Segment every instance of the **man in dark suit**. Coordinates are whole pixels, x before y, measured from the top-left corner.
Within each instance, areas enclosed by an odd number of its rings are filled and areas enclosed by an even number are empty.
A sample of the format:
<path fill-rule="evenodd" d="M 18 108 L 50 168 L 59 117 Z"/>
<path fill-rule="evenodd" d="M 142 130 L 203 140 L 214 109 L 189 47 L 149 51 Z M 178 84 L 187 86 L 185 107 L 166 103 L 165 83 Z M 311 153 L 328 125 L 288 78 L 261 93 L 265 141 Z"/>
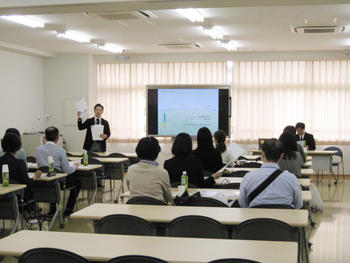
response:
<path fill-rule="evenodd" d="M 108 121 L 107 121 L 101 117 L 103 112 L 104 108 L 101 104 L 96 104 L 94 108 L 95 117 L 90 118 L 83 122 L 82 123 L 81 112 L 77 112 L 78 120 L 78 129 L 81 130 L 87 129 L 83 148 L 88 151 L 95 152 L 105 152 L 106 150 L 106 140 L 109 138 L 110 134 L 110 130 Z M 91 127 L 95 125 L 103 125 L 103 133 L 98 136 L 103 140 L 93 140 L 91 128 Z"/>
<path fill-rule="evenodd" d="M 299 121 L 296 125 L 296 133 L 297 131 L 296 137 L 297 141 L 305 141 L 306 147 L 309 150 L 315 150 L 316 148 L 315 141 L 313 135 L 305 132 L 305 124 L 300 122 Z"/>

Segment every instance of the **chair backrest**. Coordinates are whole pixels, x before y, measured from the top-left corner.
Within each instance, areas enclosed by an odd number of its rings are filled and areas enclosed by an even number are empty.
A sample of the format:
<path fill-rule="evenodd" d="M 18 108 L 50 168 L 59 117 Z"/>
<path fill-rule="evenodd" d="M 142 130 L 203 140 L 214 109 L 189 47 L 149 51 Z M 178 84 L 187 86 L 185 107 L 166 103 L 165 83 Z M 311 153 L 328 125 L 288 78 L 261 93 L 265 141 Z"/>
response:
<path fill-rule="evenodd" d="M 26 158 L 27 162 L 34 163 L 36 163 L 36 158 L 33 156 L 27 156 Z"/>
<path fill-rule="evenodd" d="M 0 219 L 10 220 L 14 220 L 17 218 L 18 212 L 18 205 L 17 198 L 15 194 L 8 194 L 10 195 L 6 195 L 0 196 Z"/>
<path fill-rule="evenodd" d="M 177 218 L 173 220 L 167 225 L 166 230 L 166 235 L 174 237 L 184 237 L 205 238 L 219 238 L 223 239 L 228 238 L 228 231 L 224 225 L 217 221 L 211 218 L 203 216 L 193 215 L 183 216 Z"/>
<path fill-rule="evenodd" d="M 226 258 L 224 259 L 220 259 L 211 261 L 208 263 L 260 263 L 260 262 L 252 260 L 247 259 L 235 258 Z"/>
<path fill-rule="evenodd" d="M 255 162 L 247 162 L 243 164 L 239 167 L 246 168 L 259 168 L 263 165 L 261 163 Z"/>
<path fill-rule="evenodd" d="M 97 186 L 97 182 L 96 173 L 93 169 L 93 171 L 91 171 L 83 173 L 79 173 L 74 176 L 75 179 L 80 181 L 81 183 L 81 189 L 84 190 L 95 190 Z"/>
<path fill-rule="evenodd" d="M 141 235 L 156 236 L 156 230 L 155 226 L 151 223 L 147 221 L 142 218 L 136 216 L 125 214 L 116 214 L 112 215 L 106 216 L 99 220 L 95 225 L 95 233 L 111 234 L 134 235 Z"/>
<path fill-rule="evenodd" d="M 138 197 L 133 197 L 128 200 L 126 204 L 131 204 L 148 205 L 167 205 L 166 203 L 158 199 L 152 197 L 146 196 L 136 196 Z"/>
<path fill-rule="evenodd" d="M 239 189 L 240 187 L 240 183 L 227 183 L 229 184 L 224 184 L 219 186 L 220 189 Z"/>
<path fill-rule="evenodd" d="M 228 176 L 229 177 L 243 177 L 250 171 L 246 170 L 237 170 L 239 171 L 234 171 L 233 173 Z"/>
<path fill-rule="evenodd" d="M 329 147 L 328 147 L 323 150 L 328 151 L 337 151 L 336 155 L 335 153 L 334 155 L 338 156 L 342 158 L 343 158 L 343 153 L 341 149 L 337 147 L 333 146 Z"/>
<path fill-rule="evenodd" d="M 233 234 L 233 238 L 238 239 L 257 240 L 280 241 L 297 241 L 297 232 L 289 225 L 281 221 L 273 219 L 267 218 L 254 218 L 241 223 L 234 229 Z"/>
<path fill-rule="evenodd" d="M 228 207 L 226 204 L 216 199 L 211 198 L 207 197 L 197 197 L 189 200 L 185 205 L 188 206 L 197 206 L 214 207 Z"/>
<path fill-rule="evenodd" d="M 171 187 L 175 187 L 173 188 L 180 186 L 181 184 L 181 182 L 173 182 L 172 184 L 171 182 Z M 188 182 L 188 187 L 191 188 L 197 188 L 199 187 L 193 184 L 189 183 Z"/>
<path fill-rule="evenodd" d="M 38 202 L 51 203 L 56 203 L 60 202 L 60 190 L 59 185 L 56 181 L 50 182 L 40 181 L 36 181 L 31 184 L 31 189 L 33 193 L 33 199 Z"/>
<path fill-rule="evenodd" d="M 107 263 L 166 263 L 168 262 L 154 257 L 139 255 L 125 255 L 127 256 L 122 256 L 114 258 L 106 262 Z"/>
<path fill-rule="evenodd" d="M 18 262 L 21 263 L 48 263 L 46 262 L 55 263 L 89 263 L 89 261 L 82 257 L 76 254 L 69 251 L 53 248 L 36 248 L 27 251 L 19 258 Z"/>

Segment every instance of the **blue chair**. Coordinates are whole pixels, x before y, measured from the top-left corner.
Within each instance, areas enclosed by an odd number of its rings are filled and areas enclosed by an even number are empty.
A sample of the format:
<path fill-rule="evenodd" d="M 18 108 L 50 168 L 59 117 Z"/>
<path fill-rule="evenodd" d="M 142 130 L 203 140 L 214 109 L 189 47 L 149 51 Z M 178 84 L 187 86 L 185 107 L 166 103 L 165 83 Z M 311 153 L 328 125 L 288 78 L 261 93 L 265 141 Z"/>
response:
<path fill-rule="evenodd" d="M 344 168 L 343 153 L 341 149 L 337 147 L 333 146 L 323 149 L 326 151 L 336 151 L 338 152 L 333 155 L 340 157 L 340 161 L 333 161 L 332 159 L 332 167 L 335 166 L 337 167 L 337 178 L 339 181 L 340 164 L 342 164 L 343 179 L 343 181 L 345 177 L 344 172 Z"/>

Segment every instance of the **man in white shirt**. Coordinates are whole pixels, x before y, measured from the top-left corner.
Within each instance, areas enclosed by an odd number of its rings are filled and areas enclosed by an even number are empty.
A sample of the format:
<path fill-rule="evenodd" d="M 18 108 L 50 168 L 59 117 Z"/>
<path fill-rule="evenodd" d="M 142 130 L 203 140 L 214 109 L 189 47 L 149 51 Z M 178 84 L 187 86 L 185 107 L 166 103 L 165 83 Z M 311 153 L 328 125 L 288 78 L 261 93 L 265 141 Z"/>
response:
<path fill-rule="evenodd" d="M 36 148 L 36 160 L 39 168 L 42 167 L 48 167 L 48 157 L 51 156 L 54 161 L 54 167 L 56 171 L 69 174 L 66 178 L 66 187 L 68 188 L 73 186 L 75 187 L 71 190 L 64 214 L 65 216 L 69 216 L 73 211 L 76 200 L 79 194 L 81 188 L 81 184 L 80 180 L 75 179 L 74 173 L 79 165 L 80 164 L 76 163 L 71 166 L 67 157 L 66 152 L 63 148 L 58 146 L 57 144 L 59 137 L 59 130 L 55 127 L 50 127 L 45 130 L 45 135 L 46 143 Z M 55 207 L 51 206 L 50 214 L 54 212 L 54 208 Z"/>

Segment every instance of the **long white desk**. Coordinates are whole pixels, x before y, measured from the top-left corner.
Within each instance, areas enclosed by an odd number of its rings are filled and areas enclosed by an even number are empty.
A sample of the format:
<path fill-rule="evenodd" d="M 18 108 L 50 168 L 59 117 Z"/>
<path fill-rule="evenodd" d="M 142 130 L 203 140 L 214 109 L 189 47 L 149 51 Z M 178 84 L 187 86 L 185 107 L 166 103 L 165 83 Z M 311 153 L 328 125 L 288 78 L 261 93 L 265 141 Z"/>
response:
<path fill-rule="evenodd" d="M 167 223 L 180 216 L 189 215 L 200 215 L 210 217 L 226 225 L 236 225 L 246 220 L 259 217 L 277 219 L 285 222 L 292 226 L 299 227 L 307 226 L 308 222 L 308 214 L 306 210 L 282 209 L 269 209 L 247 208 L 236 208 L 214 207 L 200 207 L 178 206 L 137 205 L 111 204 L 97 203 L 82 209 L 72 214 L 71 218 L 98 220 L 105 216 L 113 214 L 129 214 L 138 216 L 152 222 L 161 223 Z"/>
<path fill-rule="evenodd" d="M 227 196 L 230 196 L 231 200 L 238 200 L 239 196 L 239 190 L 237 189 L 226 189 L 206 188 L 202 189 L 198 188 L 188 188 L 188 192 L 190 196 L 191 195 L 201 190 L 205 191 L 221 193 Z M 312 199 L 311 191 L 302 191 L 302 198 L 304 202 L 310 202 Z M 172 193 L 174 199 L 179 193 L 177 188 L 171 188 L 171 191 Z M 130 192 L 128 191 L 126 192 L 124 192 L 121 196 L 124 198 L 130 198 Z"/>
<path fill-rule="evenodd" d="M 260 168 L 250 168 L 238 167 L 234 167 L 232 168 L 228 168 L 224 169 L 227 170 L 231 172 L 240 171 L 254 171 Z M 309 176 L 313 174 L 314 170 L 312 169 L 306 168 L 308 169 L 301 169 L 301 174 L 304 175 Z"/>
<path fill-rule="evenodd" d="M 289 242 L 256 241 L 244 240 L 208 239 L 147 236 L 111 235 L 101 234 L 74 233 L 60 232 L 29 231 L 21 231 L 10 236 L 4 238 L 0 240 L 0 254 L 5 255 L 19 256 L 29 249 L 40 247 L 50 247 L 67 250 L 77 254 L 91 261 L 107 261 L 112 258 L 124 255 L 145 255 L 159 258 L 172 263 L 205 263 L 212 260 L 222 258 L 230 258 L 234 257 L 255 260 L 264 263 L 293 263 L 297 262 L 297 242 Z"/>
<path fill-rule="evenodd" d="M 313 150 L 315 151 L 307 151 L 308 155 L 312 156 L 312 168 L 317 171 L 324 170 L 329 172 L 329 182 L 328 186 L 330 186 L 330 177 L 333 176 L 336 185 L 338 181 L 332 170 L 332 156 L 338 152 L 336 151 L 335 151 Z"/>
<path fill-rule="evenodd" d="M 241 177 L 221 177 L 215 180 L 217 185 L 221 185 L 229 183 L 241 183 L 241 182 L 243 178 Z M 309 187 L 311 182 L 310 179 L 298 179 L 298 181 L 301 185 L 305 187 Z"/>

